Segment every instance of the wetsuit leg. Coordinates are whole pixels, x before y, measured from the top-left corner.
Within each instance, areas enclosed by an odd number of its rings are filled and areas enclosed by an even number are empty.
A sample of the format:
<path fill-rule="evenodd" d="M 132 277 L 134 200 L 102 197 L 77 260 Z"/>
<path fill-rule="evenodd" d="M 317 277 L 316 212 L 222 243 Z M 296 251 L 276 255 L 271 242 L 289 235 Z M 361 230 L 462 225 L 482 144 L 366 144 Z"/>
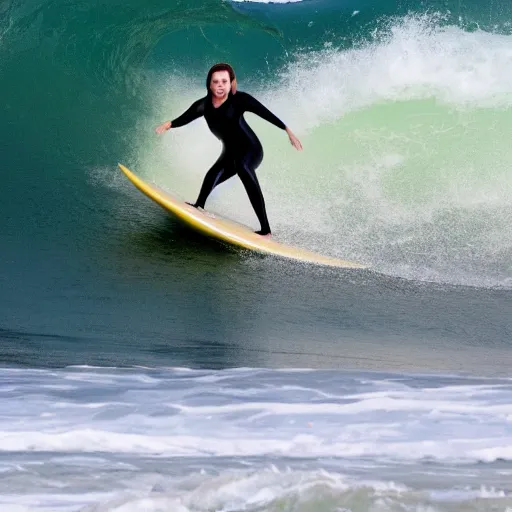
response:
<path fill-rule="evenodd" d="M 236 169 L 248 195 L 252 206 L 257 216 L 261 226 L 261 230 L 256 233 L 264 235 L 270 234 L 271 232 L 267 216 L 264 198 L 255 171 L 258 166 L 261 162 L 263 156 L 261 152 L 249 152 L 240 159 L 236 161 Z"/>
<path fill-rule="evenodd" d="M 204 210 L 205 203 L 208 197 L 215 187 L 232 177 L 236 174 L 233 159 L 227 155 L 223 153 L 207 173 L 204 179 L 198 198 L 192 206 L 203 208 Z"/>

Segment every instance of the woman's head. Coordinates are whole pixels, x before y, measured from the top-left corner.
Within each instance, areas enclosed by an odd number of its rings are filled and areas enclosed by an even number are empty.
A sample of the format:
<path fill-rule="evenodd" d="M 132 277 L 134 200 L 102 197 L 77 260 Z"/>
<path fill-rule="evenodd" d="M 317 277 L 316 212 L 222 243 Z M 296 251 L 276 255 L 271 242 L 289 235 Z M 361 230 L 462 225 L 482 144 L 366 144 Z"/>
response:
<path fill-rule="evenodd" d="M 229 64 L 223 63 L 218 63 L 211 67 L 207 75 L 206 86 L 208 93 L 218 97 L 224 97 L 230 92 L 235 95 L 237 88 L 236 76 L 233 69 Z"/>

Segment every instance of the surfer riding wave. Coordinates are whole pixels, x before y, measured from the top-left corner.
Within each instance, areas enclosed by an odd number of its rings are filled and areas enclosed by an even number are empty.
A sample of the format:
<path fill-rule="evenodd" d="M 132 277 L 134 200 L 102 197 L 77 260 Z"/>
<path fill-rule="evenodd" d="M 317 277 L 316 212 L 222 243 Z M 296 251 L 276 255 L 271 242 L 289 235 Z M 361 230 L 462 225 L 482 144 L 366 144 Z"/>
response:
<path fill-rule="evenodd" d="M 254 113 L 277 127 L 287 132 L 291 144 L 298 150 L 303 150 L 300 141 L 282 121 L 250 94 L 237 90 L 236 76 L 230 64 L 220 63 L 215 65 L 209 70 L 206 81 L 207 95 L 196 101 L 181 115 L 174 120 L 165 122 L 156 128 L 156 133 L 160 134 L 170 129 L 183 126 L 200 117 L 204 116 L 210 130 L 223 144 L 222 154 L 206 174 L 196 202 L 192 206 L 199 208 L 204 208 L 207 198 L 215 187 L 237 174 L 244 186 L 261 226 L 256 233 L 265 236 L 271 236 L 271 231 L 267 216 L 264 198 L 255 172 L 263 158 L 263 148 L 258 138 L 243 117 L 244 112 Z"/>

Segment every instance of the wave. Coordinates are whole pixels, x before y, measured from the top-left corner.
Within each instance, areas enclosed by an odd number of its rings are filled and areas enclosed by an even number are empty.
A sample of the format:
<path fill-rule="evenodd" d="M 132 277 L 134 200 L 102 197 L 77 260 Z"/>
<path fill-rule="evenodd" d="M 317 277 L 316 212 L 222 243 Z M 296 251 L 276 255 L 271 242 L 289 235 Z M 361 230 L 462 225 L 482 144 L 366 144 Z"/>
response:
<path fill-rule="evenodd" d="M 123 181 L 112 178 L 117 160 L 187 199 L 196 197 L 202 178 L 221 148 L 201 122 L 156 139 L 153 126 L 179 113 L 204 92 L 204 75 L 215 60 L 230 60 L 237 69 L 241 88 L 255 94 L 296 131 L 306 148 L 300 155 L 290 149 L 285 136 L 258 119 L 247 116 L 264 143 L 266 156 L 259 172 L 273 230 L 282 240 L 352 260 L 361 261 L 386 274 L 414 279 L 484 287 L 511 287 L 512 229 L 510 151 L 507 135 L 512 125 L 512 57 L 506 19 L 508 6 L 492 2 L 492 15 L 467 3 L 462 14 L 460 2 L 448 7 L 449 14 L 402 14 L 402 10 L 422 11 L 423 6 L 407 1 L 398 13 L 396 5 L 385 2 L 364 10 L 348 4 L 338 8 L 340 23 L 332 25 L 334 3 L 326 0 L 316 9 L 316 3 L 301 2 L 287 6 L 190 0 L 183 4 L 159 2 L 147 5 L 134 0 L 110 5 L 99 14 L 96 4 L 42 2 L 28 6 L 11 0 L 0 12 L 0 68 L 7 108 L 2 133 L 8 144 L 20 128 L 33 140 L 31 160 L 45 160 L 49 168 L 61 169 L 77 164 L 88 173 L 89 184 L 122 188 Z M 208 206 L 257 228 L 256 219 L 240 184 L 232 179 L 214 192 Z M 97 229 L 118 213 L 115 199 L 98 214 Z M 53 194 L 54 185 L 42 183 L 35 204 Z M 42 132 L 25 121 L 36 117 L 49 128 Z M 44 96 L 45 102 L 35 99 L 33 77 L 38 76 L 37 97 Z M 8 215 L 17 219 L 16 210 L 27 211 L 20 203 Z M 77 218 L 79 233 L 91 227 Z M 486 19 L 494 21 L 488 31 L 481 30 Z M 21 175 L 12 176 L 13 191 Z M 79 118 L 81 130 L 70 130 Z M 80 198 L 94 205 L 95 197 Z"/>

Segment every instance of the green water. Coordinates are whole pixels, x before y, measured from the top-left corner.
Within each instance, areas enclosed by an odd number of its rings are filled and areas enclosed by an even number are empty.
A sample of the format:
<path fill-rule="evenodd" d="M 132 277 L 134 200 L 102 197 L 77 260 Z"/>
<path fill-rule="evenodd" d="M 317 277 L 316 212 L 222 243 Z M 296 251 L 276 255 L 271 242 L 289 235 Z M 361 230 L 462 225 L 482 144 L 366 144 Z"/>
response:
<path fill-rule="evenodd" d="M 382 365 L 399 365 L 400 342 L 423 339 L 427 330 L 455 350 L 459 342 L 507 344 L 512 257 L 510 151 L 512 80 L 508 4 L 493 3 L 484 9 L 473 3 L 370 3 L 315 1 L 283 5 L 220 2 L 132 3 L 3 3 L 0 12 L 0 93 L 3 97 L 0 119 L 3 185 L 0 275 L 3 283 L 0 324 L 12 344 L 6 360 L 45 364 L 86 361 L 135 362 L 155 343 L 184 344 L 180 364 L 207 364 L 196 359 L 206 341 L 223 344 L 264 342 L 252 364 L 286 364 L 271 348 L 280 345 L 287 354 L 300 339 L 302 355 L 313 340 L 370 340 L 375 347 L 388 330 L 400 340 Z M 226 59 L 236 67 L 240 88 L 254 94 L 294 129 L 306 151 L 294 153 L 285 136 L 263 121 L 247 115 L 265 146 L 265 160 L 258 171 L 273 228 L 279 239 L 370 265 L 373 273 L 356 278 L 257 260 L 203 240 L 180 228 L 144 198 L 120 174 L 115 164 L 123 162 L 142 176 L 189 199 L 195 197 L 205 172 L 221 150 L 202 120 L 157 138 L 153 128 L 164 120 L 175 117 L 205 92 L 204 77 L 211 63 Z M 252 226 L 257 222 L 239 181 L 231 180 L 214 191 L 208 206 Z M 499 314 L 480 332 L 478 312 L 492 304 Z M 433 307 L 418 325 L 424 287 L 431 291 Z M 368 310 L 368 297 L 379 297 L 389 285 L 394 292 Z M 252 360 L 247 356 L 215 360 L 218 366 Z M 349 360 L 358 365 L 366 358 L 363 345 Z M 461 321 L 468 336 L 450 337 Z M 170 347 L 163 360 L 172 362 L 178 353 Z M 423 358 L 418 351 L 409 362 L 415 368 Z M 304 364 L 309 356 L 291 356 L 289 361 Z M 439 312 L 464 311 L 453 319 Z M 444 288 L 455 291 L 445 303 Z"/>

